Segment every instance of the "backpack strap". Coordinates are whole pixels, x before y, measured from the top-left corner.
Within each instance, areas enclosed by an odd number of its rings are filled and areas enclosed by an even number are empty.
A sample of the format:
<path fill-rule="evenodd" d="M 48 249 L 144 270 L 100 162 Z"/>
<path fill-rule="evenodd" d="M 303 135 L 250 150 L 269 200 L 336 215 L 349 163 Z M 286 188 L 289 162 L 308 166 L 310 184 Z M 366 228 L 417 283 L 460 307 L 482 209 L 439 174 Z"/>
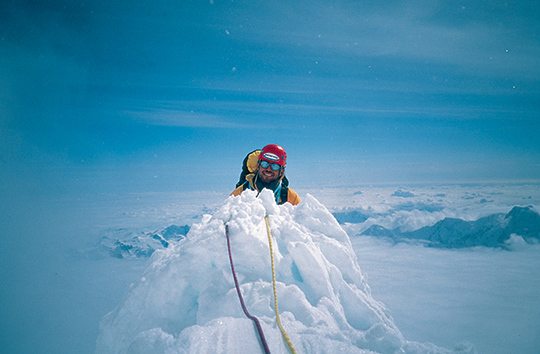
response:
<path fill-rule="evenodd" d="M 289 182 L 287 178 L 284 176 L 281 182 L 281 189 L 279 199 L 277 202 L 279 205 L 286 203 L 288 200 L 288 186 Z"/>
<path fill-rule="evenodd" d="M 245 190 L 247 189 L 254 190 L 256 189 L 252 186 L 255 182 L 255 178 L 256 178 L 255 174 L 251 173 L 250 173 L 246 175 L 242 184 L 239 184 L 239 186 L 241 185 L 244 191 Z"/>

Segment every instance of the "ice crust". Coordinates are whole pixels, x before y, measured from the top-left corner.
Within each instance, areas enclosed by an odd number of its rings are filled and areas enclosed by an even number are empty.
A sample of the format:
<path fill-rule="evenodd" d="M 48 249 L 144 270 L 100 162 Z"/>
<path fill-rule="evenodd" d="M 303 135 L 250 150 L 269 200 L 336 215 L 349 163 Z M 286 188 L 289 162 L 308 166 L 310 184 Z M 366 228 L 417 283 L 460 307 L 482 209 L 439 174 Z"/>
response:
<path fill-rule="evenodd" d="M 373 298 L 358 263 L 348 236 L 328 210 L 311 195 L 306 195 L 302 203 L 295 207 L 289 204 L 277 206 L 273 200 L 273 194 L 265 190 L 257 197 L 254 192 L 247 191 L 238 197 L 229 197 L 214 215 L 203 215 L 201 222 L 193 225 L 187 237 L 166 249 L 155 251 L 150 265 L 119 306 L 103 318 L 96 347 L 96 353 L 256 353 L 262 352 L 253 323 L 244 316 L 235 289 L 228 257 L 224 223 L 229 225 L 231 244 L 236 271 L 246 305 L 250 312 L 259 318 L 272 353 L 289 353 L 276 324 L 273 304 L 271 263 L 264 216 L 269 215 L 272 233 L 279 306 L 282 322 L 299 353 L 447 353 L 451 351 L 431 344 L 407 341 L 396 326 L 384 305 Z"/>

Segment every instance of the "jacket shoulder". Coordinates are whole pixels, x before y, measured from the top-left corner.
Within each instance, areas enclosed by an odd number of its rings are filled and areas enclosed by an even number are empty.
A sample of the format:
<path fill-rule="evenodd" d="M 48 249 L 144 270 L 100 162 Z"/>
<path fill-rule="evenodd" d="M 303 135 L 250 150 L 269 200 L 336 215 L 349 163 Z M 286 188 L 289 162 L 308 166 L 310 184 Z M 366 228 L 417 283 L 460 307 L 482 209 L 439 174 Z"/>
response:
<path fill-rule="evenodd" d="M 243 185 L 240 185 L 240 186 L 233 190 L 230 194 L 232 196 L 236 196 L 240 195 L 243 192 L 244 188 L 243 190 Z"/>
<path fill-rule="evenodd" d="M 288 190 L 288 192 L 287 201 L 293 205 L 298 205 L 301 201 L 301 199 L 299 195 L 293 189 L 289 187 Z"/>
<path fill-rule="evenodd" d="M 231 196 L 237 196 L 239 195 L 245 190 L 244 185 L 245 184 L 243 184 L 239 186 L 230 193 Z M 250 187 L 253 187 L 253 180 L 255 176 L 255 174 L 251 173 L 253 174 L 248 174 L 246 177 L 246 181 L 248 182 Z"/>

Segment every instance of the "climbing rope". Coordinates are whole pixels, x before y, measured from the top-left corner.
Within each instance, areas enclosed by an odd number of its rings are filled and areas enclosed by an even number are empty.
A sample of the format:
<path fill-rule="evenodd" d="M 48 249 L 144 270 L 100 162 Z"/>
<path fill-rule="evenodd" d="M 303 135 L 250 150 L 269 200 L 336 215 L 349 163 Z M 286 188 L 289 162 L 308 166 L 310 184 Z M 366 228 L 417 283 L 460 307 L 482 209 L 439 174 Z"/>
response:
<path fill-rule="evenodd" d="M 274 260 L 273 251 L 271 231 L 269 220 L 269 216 L 267 215 L 264 217 L 265 221 L 267 232 L 270 254 L 272 275 L 272 281 L 274 301 L 274 308 L 276 316 L 276 321 L 283 337 L 289 349 L 292 354 L 296 354 L 296 351 L 292 342 L 290 338 L 282 325 L 279 313 L 278 304 L 278 300 L 276 286 L 276 281 Z"/>
<path fill-rule="evenodd" d="M 249 313 L 243 299 L 240 289 L 238 281 L 233 262 L 230 241 L 228 224 L 225 224 L 225 230 L 227 242 L 228 252 L 230 263 L 231 269 L 233 276 L 236 289 L 240 302 L 243 311 L 246 316 L 254 322 L 259 338 L 264 350 L 265 354 L 271 354 L 259 320 L 254 316 Z"/>

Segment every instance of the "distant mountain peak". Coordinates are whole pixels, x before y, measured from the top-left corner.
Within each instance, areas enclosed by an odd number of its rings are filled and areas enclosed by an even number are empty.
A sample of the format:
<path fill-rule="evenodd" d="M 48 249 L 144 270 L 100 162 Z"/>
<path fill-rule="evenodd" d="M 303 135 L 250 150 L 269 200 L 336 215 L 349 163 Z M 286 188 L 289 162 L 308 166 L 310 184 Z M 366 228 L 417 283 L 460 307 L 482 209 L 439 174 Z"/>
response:
<path fill-rule="evenodd" d="M 515 206 L 505 215 L 506 227 L 509 232 L 519 235 L 525 238 L 526 240 L 531 238 L 540 239 L 540 214 L 531 206 L 527 206 L 523 207 L 519 206 Z"/>
<path fill-rule="evenodd" d="M 533 206 L 529 205 L 530 206 L 514 206 L 505 216 L 505 218 L 509 218 L 527 216 L 535 216 L 540 217 L 540 215 L 534 210 Z"/>

